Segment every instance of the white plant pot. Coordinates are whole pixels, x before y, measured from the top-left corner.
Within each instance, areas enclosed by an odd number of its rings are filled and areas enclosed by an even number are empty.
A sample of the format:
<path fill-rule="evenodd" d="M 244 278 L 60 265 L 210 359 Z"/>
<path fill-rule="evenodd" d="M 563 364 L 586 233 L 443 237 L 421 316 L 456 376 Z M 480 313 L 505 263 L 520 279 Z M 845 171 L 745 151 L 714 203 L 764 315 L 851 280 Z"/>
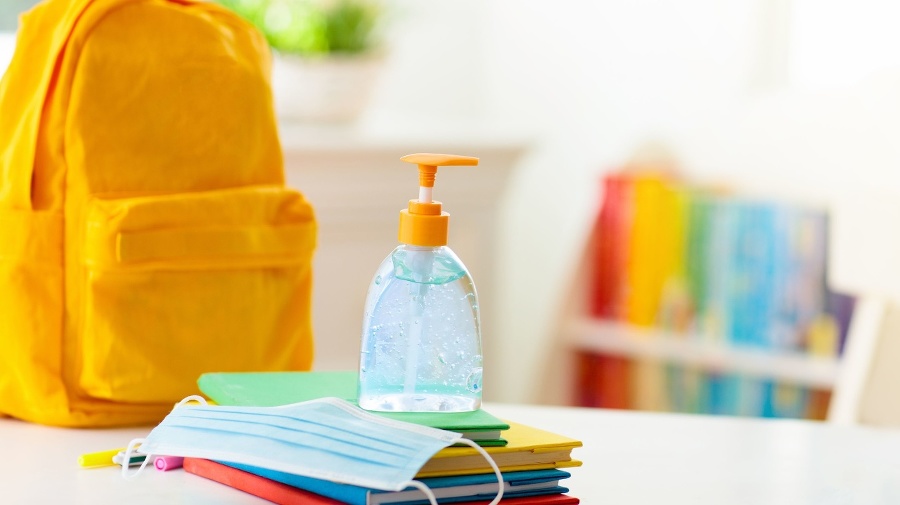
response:
<path fill-rule="evenodd" d="M 383 64 L 383 58 L 379 55 L 349 56 L 328 56 L 313 58 L 276 54 L 273 61 L 273 75 L 272 84 L 277 113 L 281 119 L 311 122 L 346 123 L 355 121 L 363 112 L 369 103 L 379 72 Z"/>

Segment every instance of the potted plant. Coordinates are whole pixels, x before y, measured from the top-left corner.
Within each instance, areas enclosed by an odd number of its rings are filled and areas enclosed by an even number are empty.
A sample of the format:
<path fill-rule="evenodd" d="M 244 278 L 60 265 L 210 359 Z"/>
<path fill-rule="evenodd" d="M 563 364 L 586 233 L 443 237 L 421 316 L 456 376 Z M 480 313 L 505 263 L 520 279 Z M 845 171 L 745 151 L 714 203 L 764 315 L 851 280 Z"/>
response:
<path fill-rule="evenodd" d="M 217 0 L 222 4 L 230 8 L 259 28 L 273 49 L 273 91 L 278 112 L 283 118 L 321 122 L 348 122 L 357 118 L 368 103 L 383 57 L 375 36 L 382 13 L 381 6 L 371 0 Z"/>

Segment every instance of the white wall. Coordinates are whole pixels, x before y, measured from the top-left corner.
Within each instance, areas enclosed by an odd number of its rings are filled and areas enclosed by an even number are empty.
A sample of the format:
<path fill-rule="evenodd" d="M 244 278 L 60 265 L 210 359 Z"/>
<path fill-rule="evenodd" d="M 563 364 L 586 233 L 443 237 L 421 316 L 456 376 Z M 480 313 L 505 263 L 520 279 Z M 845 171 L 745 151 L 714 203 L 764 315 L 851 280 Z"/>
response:
<path fill-rule="evenodd" d="M 0 32 L 0 76 L 5 71 L 12 57 L 15 46 L 15 38 L 13 34 L 9 33 Z"/>
<path fill-rule="evenodd" d="M 443 128 L 439 125 L 469 125 L 480 122 L 485 110 L 483 46 L 484 2 L 479 0 L 384 0 L 387 16 L 383 31 L 387 60 L 370 108 L 360 127 L 374 130 L 407 130 L 422 126 L 429 128 Z"/>

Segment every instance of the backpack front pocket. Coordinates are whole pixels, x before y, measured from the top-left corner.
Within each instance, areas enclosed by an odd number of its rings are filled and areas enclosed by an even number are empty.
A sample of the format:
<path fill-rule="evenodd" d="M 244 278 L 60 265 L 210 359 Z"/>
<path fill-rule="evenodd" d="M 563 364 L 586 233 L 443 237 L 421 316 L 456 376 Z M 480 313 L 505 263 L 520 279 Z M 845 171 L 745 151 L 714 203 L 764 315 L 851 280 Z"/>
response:
<path fill-rule="evenodd" d="M 198 375 L 214 371 L 308 370 L 312 359 L 310 308 L 312 254 L 315 244 L 315 224 L 312 209 L 300 193 L 279 187 L 253 187 L 196 193 L 128 198 L 94 198 L 88 211 L 84 253 L 85 285 L 81 338 L 80 389 L 91 398 L 140 403 L 173 402 L 195 392 Z"/>

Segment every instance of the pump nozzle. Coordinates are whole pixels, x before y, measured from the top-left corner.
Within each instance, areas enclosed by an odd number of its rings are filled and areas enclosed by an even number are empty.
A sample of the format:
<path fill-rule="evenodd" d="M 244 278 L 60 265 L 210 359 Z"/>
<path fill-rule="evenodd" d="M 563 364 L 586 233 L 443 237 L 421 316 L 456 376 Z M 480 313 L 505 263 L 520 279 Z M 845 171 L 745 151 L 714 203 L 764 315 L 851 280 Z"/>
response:
<path fill-rule="evenodd" d="M 433 190 L 437 168 L 441 166 L 476 166 L 480 160 L 474 157 L 443 154 L 421 153 L 402 156 L 401 161 L 417 164 L 419 172 L 419 198 L 415 200 L 410 200 L 408 208 L 401 211 L 399 234 L 400 242 L 412 245 L 425 246 L 439 246 L 446 245 L 447 241 L 449 214 L 442 212 L 441 203 L 433 201 Z"/>
<path fill-rule="evenodd" d="M 474 157 L 444 154 L 420 153 L 407 155 L 402 157 L 401 161 L 418 164 L 420 189 L 419 194 L 419 202 L 424 203 L 428 203 L 432 202 L 432 191 L 438 166 L 474 166 L 478 165 L 479 159 Z"/>

